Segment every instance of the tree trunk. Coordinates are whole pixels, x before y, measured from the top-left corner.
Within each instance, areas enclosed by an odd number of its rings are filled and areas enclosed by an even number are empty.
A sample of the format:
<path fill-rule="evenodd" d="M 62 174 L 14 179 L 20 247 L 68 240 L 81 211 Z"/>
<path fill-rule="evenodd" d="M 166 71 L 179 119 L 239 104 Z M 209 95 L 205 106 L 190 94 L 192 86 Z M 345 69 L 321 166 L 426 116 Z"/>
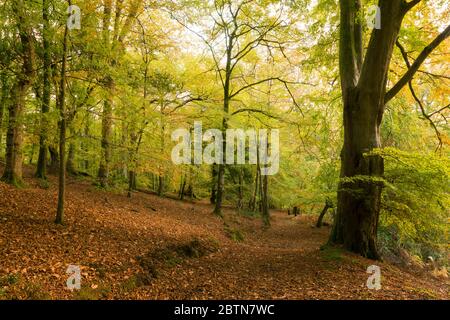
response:
<path fill-rule="evenodd" d="M 394 45 L 398 35 L 403 17 L 406 12 L 406 3 L 401 0 L 380 0 L 381 20 L 381 30 L 374 29 L 363 61 L 360 13 L 361 5 L 359 0 L 353 1 L 340 0 L 341 15 L 340 32 L 340 70 L 344 109 L 344 144 L 341 154 L 341 181 L 339 186 L 337 214 L 331 236 L 330 242 L 343 245 L 349 250 L 357 253 L 368 258 L 380 259 L 377 248 L 377 231 L 381 202 L 382 183 L 380 182 L 384 172 L 383 161 L 381 157 L 364 155 L 381 146 L 380 133 L 380 127 L 385 106 L 385 101 L 387 78 L 389 67 Z"/>
<path fill-rule="evenodd" d="M 107 73 L 104 79 L 106 95 L 103 105 L 102 124 L 101 157 L 98 173 L 98 181 L 101 187 L 108 187 L 109 182 L 111 155 L 112 155 L 111 148 L 112 126 L 113 104 L 113 95 L 114 81 L 111 75 Z M 103 36 L 103 44 L 106 49 L 110 51 L 115 46 L 111 42 L 111 32 L 110 28 L 111 24 L 112 8 L 112 1 L 107 1 L 104 3 L 102 28 Z M 111 68 L 113 65 L 113 59 L 108 56 L 106 58 L 106 62 Z M 114 36 L 112 41 L 115 41 Z M 117 30 L 113 31 L 117 33 Z"/>
<path fill-rule="evenodd" d="M 28 164 L 31 165 L 33 164 L 33 161 L 35 152 L 36 144 L 33 143 L 31 147 L 30 158 L 29 156 Z"/>
<path fill-rule="evenodd" d="M 1 80 L 1 87 L 0 108 L 0 148 L 1 148 L 3 140 L 3 123 L 5 110 L 7 110 L 8 92 L 9 88 L 8 87 L 8 81 L 7 77 L 5 73 L 2 73 L 0 77 L 1 77 L 0 82 Z"/>
<path fill-rule="evenodd" d="M 187 178 L 185 172 L 182 176 L 180 183 L 180 185 L 179 196 L 180 200 L 184 200 L 185 191 L 186 183 Z"/>
<path fill-rule="evenodd" d="M 84 130 L 84 134 L 83 138 L 81 142 L 81 148 L 84 160 L 82 162 L 83 171 L 87 173 L 90 173 L 90 163 L 88 155 L 89 151 L 89 147 L 88 138 L 90 135 L 90 119 L 89 114 L 86 118 L 85 126 L 83 130 Z"/>
<path fill-rule="evenodd" d="M 58 150 L 54 147 L 53 146 L 49 146 L 48 148 L 50 155 L 50 162 L 49 171 L 52 173 L 56 173 L 58 172 L 59 164 L 59 154 Z"/>
<path fill-rule="evenodd" d="M 268 177 L 269 176 L 265 175 L 262 178 L 262 200 L 261 198 L 262 206 L 262 216 L 263 222 L 266 227 L 270 226 L 270 217 L 268 195 Z"/>
<path fill-rule="evenodd" d="M 137 189 L 136 180 L 136 172 L 133 170 L 128 170 L 128 197 L 131 198 L 132 191 L 136 190 Z"/>
<path fill-rule="evenodd" d="M 75 163 L 75 143 L 73 139 L 71 139 L 69 145 L 68 155 L 67 160 L 66 168 L 68 174 L 69 173 L 71 175 L 78 175 L 78 172 L 77 167 Z"/>
<path fill-rule="evenodd" d="M 35 78 L 35 53 L 32 35 L 32 31 L 28 29 L 28 23 L 25 19 L 25 10 L 23 0 L 13 2 L 13 9 L 17 16 L 17 27 L 19 32 L 22 61 L 21 70 L 16 82 L 12 89 L 11 96 L 11 102 L 8 107 L 9 121 L 7 135 L 6 151 L 5 162 L 6 162 L 2 180 L 8 183 L 18 185 L 22 184 L 22 138 L 23 132 L 20 120 L 25 104 L 25 100 L 27 93 Z"/>
<path fill-rule="evenodd" d="M 222 124 L 223 142 L 223 146 L 222 163 L 218 164 L 217 194 L 215 206 L 213 213 L 219 216 L 223 215 L 222 214 L 222 203 L 224 194 L 225 176 L 226 142 L 226 131 L 228 128 L 228 116 L 230 105 L 230 91 L 232 72 L 232 55 L 233 39 L 227 39 L 226 65 L 225 72 L 225 79 L 223 87 L 223 108 L 224 114 Z"/>
<path fill-rule="evenodd" d="M 102 124 L 102 128 L 101 157 L 99 169 L 98 173 L 98 177 L 99 183 L 101 187 L 108 187 L 109 183 L 110 168 L 112 153 L 111 145 L 112 129 L 113 102 L 112 99 L 114 83 L 112 79 L 113 78 L 109 78 L 106 85 L 108 93 L 108 96 L 104 102 Z"/>
<path fill-rule="evenodd" d="M 44 24 L 43 33 L 43 64 L 44 62 L 43 71 L 43 90 L 41 112 L 41 124 L 39 144 L 40 146 L 36 174 L 36 178 L 47 179 L 47 137 L 48 123 L 46 116 L 50 109 L 51 91 L 51 62 L 50 43 L 49 39 L 50 37 L 49 8 L 49 0 L 43 0 L 43 10 L 42 12 Z"/>
<path fill-rule="evenodd" d="M 216 203 L 217 195 L 217 180 L 218 174 L 217 165 L 215 164 L 213 164 L 211 170 L 212 170 L 211 175 L 211 191 L 210 202 L 211 204 L 215 204 Z"/>
<path fill-rule="evenodd" d="M 244 179 L 244 175 L 243 168 L 239 168 L 239 178 L 238 195 L 237 210 L 242 210 L 244 206 L 244 185 L 243 187 Z"/>
<path fill-rule="evenodd" d="M 215 202 L 214 214 L 221 216 L 222 214 L 222 205 L 224 189 L 225 177 L 225 168 L 224 164 L 219 164 L 218 167 L 217 189 L 216 201 Z"/>
<path fill-rule="evenodd" d="M 363 154 L 381 147 L 379 127 L 380 120 L 375 115 L 368 112 L 361 112 L 365 110 L 370 111 L 371 105 L 362 106 L 358 101 L 355 101 L 344 107 L 344 128 L 345 132 L 344 145 L 341 156 L 341 177 L 345 179 L 339 184 L 337 217 L 332 237 L 332 242 L 344 244 L 348 250 L 359 253 L 368 258 L 378 259 L 377 244 L 377 230 L 381 201 L 382 183 L 377 181 L 375 177 L 382 177 L 384 172 L 383 159 L 377 155 L 368 157 Z M 355 108 L 360 109 L 359 113 L 352 112 Z"/>
<path fill-rule="evenodd" d="M 158 196 L 163 196 L 164 192 L 164 177 L 161 175 L 159 175 L 158 178 Z"/>
<path fill-rule="evenodd" d="M 64 35 L 63 44 L 63 56 L 60 79 L 60 94 L 58 102 L 59 102 L 60 119 L 59 124 L 59 148 L 60 158 L 59 167 L 58 200 L 57 211 L 55 221 L 56 224 L 64 224 L 65 191 L 66 165 L 65 157 L 66 137 L 66 125 L 65 102 L 66 76 L 67 54 L 68 28 L 66 24 Z M 69 0 L 69 7 L 72 2 Z"/>
<path fill-rule="evenodd" d="M 5 169 L 2 177 L 2 181 L 15 185 L 22 185 L 22 180 L 22 124 L 20 124 L 19 119 L 23 111 L 25 103 L 25 97 L 29 88 L 29 84 L 25 81 L 20 80 L 13 88 L 11 104 L 8 107 L 9 120 L 7 133 L 6 144 Z"/>
<path fill-rule="evenodd" d="M 331 201 L 327 199 L 326 203 L 317 221 L 316 226 L 317 228 L 321 228 L 323 224 L 323 219 L 326 214 L 328 211 L 328 210 L 333 208 L 334 207 Z"/>
<path fill-rule="evenodd" d="M 255 181 L 254 184 L 254 191 L 251 199 L 249 205 L 249 209 L 254 212 L 256 209 L 257 198 L 258 192 L 259 181 L 260 177 L 259 178 L 260 173 L 259 160 L 256 167 Z"/>

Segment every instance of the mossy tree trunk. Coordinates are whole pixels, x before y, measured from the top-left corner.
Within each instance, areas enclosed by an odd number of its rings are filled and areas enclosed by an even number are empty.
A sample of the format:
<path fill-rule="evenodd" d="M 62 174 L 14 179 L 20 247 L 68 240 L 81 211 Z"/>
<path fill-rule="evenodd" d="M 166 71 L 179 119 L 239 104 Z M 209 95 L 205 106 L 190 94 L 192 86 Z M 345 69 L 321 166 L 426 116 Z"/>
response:
<path fill-rule="evenodd" d="M 394 46 L 398 37 L 404 15 L 421 0 L 413 0 L 407 3 L 403 0 L 379 0 L 381 15 L 381 29 L 374 29 L 364 56 L 361 20 L 361 4 L 359 0 L 340 0 L 340 70 L 344 112 L 344 144 L 341 155 L 341 180 L 338 192 L 337 214 L 330 239 L 330 243 L 341 244 L 349 250 L 368 258 L 376 259 L 380 258 L 377 248 L 377 232 L 381 203 L 382 185 L 380 181 L 384 173 L 383 159 L 377 156 L 365 156 L 373 150 L 381 147 L 380 128 L 386 103 L 410 80 L 432 49 L 429 45 L 416 61 L 416 65 L 411 68 L 390 91 L 386 93 L 389 68 Z M 449 33 L 448 29 L 437 38 L 447 38 Z M 443 39 L 432 43 L 433 47 L 437 46 Z"/>
<path fill-rule="evenodd" d="M 16 81 L 12 88 L 10 95 L 11 100 L 8 106 L 8 113 L 9 119 L 6 142 L 5 169 L 1 180 L 11 184 L 18 185 L 22 184 L 22 141 L 23 131 L 21 122 L 21 117 L 25 106 L 26 96 L 35 78 L 35 52 L 33 36 L 28 23 L 25 18 L 25 13 L 26 9 L 22 0 L 13 1 L 12 5 L 17 19 L 16 23 L 20 42 L 20 47 L 22 60 L 21 65 L 21 69 L 19 73 L 16 77 Z"/>

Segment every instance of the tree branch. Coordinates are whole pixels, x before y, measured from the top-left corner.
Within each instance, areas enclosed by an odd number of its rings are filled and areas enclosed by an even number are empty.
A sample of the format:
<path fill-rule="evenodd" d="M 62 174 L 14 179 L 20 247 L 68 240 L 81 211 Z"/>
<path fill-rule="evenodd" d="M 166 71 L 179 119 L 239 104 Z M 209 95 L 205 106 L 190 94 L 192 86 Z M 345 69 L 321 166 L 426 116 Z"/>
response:
<path fill-rule="evenodd" d="M 344 0 L 339 0 L 340 8 L 340 36 L 339 53 L 341 84 L 344 92 L 356 86 L 358 79 L 358 65 L 355 48 L 355 12 L 356 6 L 352 1 Z"/>
<path fill-rule="evenodd" d="M 250 108 L 243 108 L 245 109 L 240 109 L 232 113 L 231 116 L 237 115 L 237 114 L 245 112 L 258 113 L 260 113 L 268 117 L 279 120 L 279 117 L 278 117 L 267 112 L 263 110 Z"/>
<path fill-rule="evenodd" d="M 393 98 L 398 94 L 403 87 L 411 81 L 416 72 L 417 72 L 422 64 L 428 57 L 433 51 L 435 49 L 446 39 L 450 36 L 450 25 L 441 33 L 426 47 L 423 50 L 408 70 L 404 75 L 386 94 L 385 99 L 385 103 L 389 102 Z"/>
<path fill-rule="evenodd" d="M 443 144 L 441 133 L 439 131 L 436 125 L 431 118 L 431 116 L 427 114 L 424 107 L 422 102 L 418 97 L 415 92 L 414 87 L 413 89 L 412 79 L 408 82 L 408 86 L 413 97 L 415 101 L 416 101 L 420 108 L 423 116 L 428 120 L 436 133 L 436 135 L 439 141 L 439 144 L 437 150 L 441 149 Z M 411 67 L 411 65 L 408 58 L 406 51 L 399 41 L 397 39 L 396 44 L 396 45 L 399 49 L 406 64 L 409 70 Z"/>
<path fill-rule="evenodd" d="M 415 6 L 422 1 L 420 0 L 413 0 L 407 3 L 405 3 L 405 7 L 404 11 L 405 13 L 409 11 Z"/>

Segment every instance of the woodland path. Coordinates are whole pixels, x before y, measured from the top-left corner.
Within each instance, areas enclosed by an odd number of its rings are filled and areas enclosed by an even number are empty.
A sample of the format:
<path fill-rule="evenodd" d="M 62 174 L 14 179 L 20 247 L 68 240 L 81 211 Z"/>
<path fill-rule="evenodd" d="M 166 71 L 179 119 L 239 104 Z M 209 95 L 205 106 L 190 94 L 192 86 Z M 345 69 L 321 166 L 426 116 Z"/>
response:
<path fill-rule="evenodd" d="M 271 228 L 264 230 L 258 218 L 239 215 L 230 209 L 226 209 L 224 221 L 211 215 L 212 207 L 208 204 L 177 201 L 143 193 L 135 193 L 130 200 L 125 193 L 101 191 L 87 181 L 69 178 L 67 190 L 66 226 L 58 226 L 53 223 L 57 191 L 55 177 L 50 178 L 50 188 L 42 188 L 37 180 L 31 178 L 32 171 L 27 168 L 26 187 L 18 190 L 0 182 L 0 298 L 103 299 L 374 299 L 449 299 L 449 279 L 434 278 L 429 273 L 406 270 L 386 263 L 370 261 L 337 249 L 319 250 L 326 241 L 330 228 L 314 229 L 315 216 L 292 217 L 283 212 L 272 212 Z M 190 243 L 194 239 L 214 244 L 215 249 L 203 256 L 156 262 L 158 266 L 157 275 L 144 283 L 138 279 L 148 271 L 140 258 L 162 248 Z M 82 269 L 82 292 L 71 292 L 65 288 L 67 265 L 79 265 Z M 367 267 L 374 264 L 380 266 L 382 273 L 382 289 L 377 291 L 366 288 Z M 244 236 L 243 242 L 231 240 L 229 230 Z"/>

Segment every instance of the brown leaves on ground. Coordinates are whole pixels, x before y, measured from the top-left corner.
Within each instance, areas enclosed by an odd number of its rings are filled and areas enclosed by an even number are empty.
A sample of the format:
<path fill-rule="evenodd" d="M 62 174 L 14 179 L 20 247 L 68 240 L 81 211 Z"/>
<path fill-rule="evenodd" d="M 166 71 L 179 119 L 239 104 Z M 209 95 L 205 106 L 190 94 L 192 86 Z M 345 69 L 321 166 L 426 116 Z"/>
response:
<path fill-rule="evenodd" d="M 225 221 L 212 215 L 212 207 L 202 203 L 189 203 L 159 198 L 150 194 L 137 193 L 130 199 L 125 195 L 98 190 L 88 182 L 69 179 L 66 200 L 66 226 L 58 226 L 53 223 L 57 196 L 56 180 L 52 177 L 49 189 L 40 189 L 38 181 L 28 178 L 26 188 L 19 189 L 0 183 L 0 299 L 449 299 L 448 280 L 432 277 L 428 274 L 417 274 L 385 263 L 372 261 L 332 248 L 319 249 L 327 239 L 329 228 L 313 229 L 314 217 L 292 217 L 282 212 L 272 212 L 272 228 L 264 229 L 259 219 L 239 215 L 229 208 L 225 213 Z M 82 272 L 82 290 L 71 292 L 66 287 L 68 265 L 79 265 Z M 368 278 L 367 267 L 374 264 L 380 266 L 382 274 L 382 289 L 378 291 L 367 289 L 366 282 Z"/>

